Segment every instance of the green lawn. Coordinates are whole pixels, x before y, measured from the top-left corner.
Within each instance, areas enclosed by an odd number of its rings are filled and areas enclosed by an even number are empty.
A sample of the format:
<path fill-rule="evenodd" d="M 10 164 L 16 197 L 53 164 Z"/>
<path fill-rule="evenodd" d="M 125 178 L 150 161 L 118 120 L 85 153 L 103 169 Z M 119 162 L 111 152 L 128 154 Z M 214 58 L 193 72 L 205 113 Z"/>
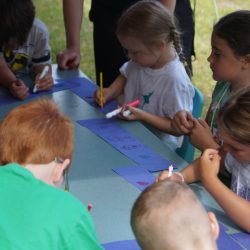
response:
<path fill-rule="evenodd" d="M 215 8 L 214 10 L 213 0 L 196 0 L 196 9 L 195 18 L 196 26 L 195 30 L 196 34 L 195 39 L 195 43 L 196 59 L 193 63 L 194 72 L 193 83 L 201 90 L 205 97 L 205 105 L 203 115 L 204 115 L 209 104 L 212 91 L 215 83 L 212 78 L 207 58 L 210 52 L 210 36 L 213 25 L 216 21 Z M 37 12 L 37 17 L 43 21 L 47 26 L 50 32 L 53 62 L 55 63 L 55 57 L 58 52 L 64 48 L 65 44 L 65 40 L 62 11 L 62 0 L 44 0 L 42 1 L 34 0 Z M 91 0 L 85 0 L 85 5 L 84 18 L 82 30 L 82 46 L 81 50 L 82 56 L 81 68 L 94 82 L 95 80 L 92 40 L 92 25 L 88 19 L 88 12 Z M 232 11 L 240 9 L 250 9 L 250 0 L 217 0 L 217 5 L 220 17 Z M 194 0 L 191 0 L 193 5 Z"/>

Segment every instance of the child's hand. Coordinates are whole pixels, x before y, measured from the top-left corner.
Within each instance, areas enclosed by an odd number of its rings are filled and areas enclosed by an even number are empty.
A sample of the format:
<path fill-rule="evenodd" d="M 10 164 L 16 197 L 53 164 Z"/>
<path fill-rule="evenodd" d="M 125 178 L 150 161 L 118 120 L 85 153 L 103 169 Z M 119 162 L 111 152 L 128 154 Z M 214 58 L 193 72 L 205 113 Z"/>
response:
<path fill-rule="evenodd" d="M 134 107 L 129 106 L 125 106 L 121 113 L 120 113 L 119 117 L 122 119 L 131 120 L 129 121 L 137 120 L 141 120 L 143 115 L 145 111 L 142 110 L 142 109 Z"/>
<path fill-rule="evenodd" d="M 66 49 L 57 54 L 57 59 L 58 67 L 61 69 L 67 70 L 71 69 L 75 69 L 79 67 L 81 58 L 79 50 L 74 48 L 68 48 L 70 49 Z"/>
<path fill-rule="evenodd" d="M 200 118 L 198 120 L 194 120 L 194 127 L 189 135 L 190 141 L 195 147 L 203 151 L 204 150 L 208 148 L 215 148 L 215 149 L 219 147 L 215 141 L 213 137 L 212 133 L 208 125 L 205 121 Z"/>
<path fill-rule="evenodd" d="M 184 110 L 180 110 L 182 111 L 177 112 L 172 120 L 171 125 L 171 126 L 173 129 L 175 131 L 180 134 L 186 134 L 190 133 L 193 127 L 193 125 L 195 118 L 193 118 L 192 114 Z"/>
<path fill-rule="evenodd" d="M 167 170 L 165 170 L 161 172 L 157 177 L 155 181 L 156 182 L 162 181 L 167 179 L 170 177 L 168 175 L 169 171 Z"/>
<path fill-rule="evenodd" d="M 26 86 L 22 80 L 17 79 L 17 80 L 12 83 L 9 88 L 10 91 L 13 96 L 18 98 L 22 100 L 28 97 L 29 95 L 29 90 L 27 86 Z"/>
<path fill-rule="evenodd" d="M 219 154 L 219 151 L 214 149 L 206 149 L 200 158 L 199 162 L 199 166 L 200 178 L 205 187 L 207 183 L 218 175 L 220 167 L 220 162 L 221 158 Z"/>
<path fill-rule="evenodd" d="M 51 89 L 52 88 L 54 83 L 53 80 L 52 76 L 50 72 L 49 72 L 41 79 L 39 79 L 40 75 L 41 74 L 37 74 L 35 78 L 35 83 L 38 91 L 47 90 Z"/>
<path fill-rule="evenodd" d="M 182 182 L 184 181 L 183 175 L 182 177 L 181 173 L 177 172 L 173 172 L 171 176 L 169 176 L 169 171 L 167 170 L 163 170 L 165 171 L 162 171 L 156 179 L 155 182 L 157 182 L 165 180 L 173 180 L 179 182 L 177 181 Z"/>
<path fill-rule="evenodd" d="M 111 97 L 111 92 L 109 88 L 103 88 L 103 106 L 104 106 L 106 102 L 110 100 L 112 96 Z M 94 98 L 96 102 L 99 106 L 101 106 L 101 102 L 100 89 L 99 89 L 97 90 L 96 90 L 94 94 Z"/>

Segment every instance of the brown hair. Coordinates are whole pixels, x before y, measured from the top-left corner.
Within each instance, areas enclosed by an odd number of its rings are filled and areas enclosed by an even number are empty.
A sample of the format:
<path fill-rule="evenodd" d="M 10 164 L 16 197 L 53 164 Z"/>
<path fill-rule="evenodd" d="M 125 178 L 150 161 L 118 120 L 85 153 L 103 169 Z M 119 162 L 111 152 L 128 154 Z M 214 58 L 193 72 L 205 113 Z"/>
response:
<path fill-rule="evenodd" d="M 220 111 L 218 115 L 218 125 L 219 129 L 223 131 L 227 134 L 234 140 L 242 144 L 250 145 L 250 86 L 241 90 L 231 97 L 223 106 Z"/>
<path fill-rule="evenodd" d="M 55 103 L 48 99 L 43 98 L 20 106 L 10 111 L 0 124 L 0 164 L 2 165 L 13 162 L 21 164 L 26 164 L 30 163 L 37 164 L 46 164 L 52 161 L 57 157 L 64 159 L 68 158 L 71 159 L 73 152 L 73 126 L 69 118 L 60 113 Z"/>
<path fill-rule="evenodd" d="M 243 56 L 250 54 L 250 11 L 248 10 L 240 10 L 228 14 L 221 18 L 214 26 L 213 30 L 213 34 L 214 34 L 225 40 L 229 46 L 234 52 L 236 55 Z"/>
<path fill-rule="evenodd" d="M 1 36 L 0 34 L 0 48 L 1 48 L 8 43 L 10 39 L 15 39 L 20 47 L 26 40 L 31 29 L 35 16 L 35 8 L 32 0 L 0 0 L 0 14 L 1 18 L 0 27 Z"/>
<path fill-rule="evenodd" d="M 140 246 L 144 249 L 156 250 L 157 249 L 183 249 L 184 244 L 189 249 L 215 249 L 215 242 L 212 237 L 212 233 L 207 214 L 205 210 L 191 189 L 185 183 L 169 180 L 165 180 L 154 184 L 143 191 L 134 204 L 131 215 L 131 225 Z M 203 248 L 205 244 L 207 248 Z"/>
<path fill-rule="evenodd" d="M 158 1 L 148 0 L 144 0 L 136 3 L 130 7 L 123 13 L 118 22 L 116 31 L 117 35 L 132 37 L 141 41 L 147 46 L 149 46 L 158 42 L 164 40 L 169 43 L 173 42 L 175 48 L 181 60 L 184 65 L 189 76 L 191 75 L 191 72 L 187 65 L 185 57 L 183 53 L 181 45 L 181 41 L 179 33 L 176 27 L 174 17 L 172 13 Z"/>

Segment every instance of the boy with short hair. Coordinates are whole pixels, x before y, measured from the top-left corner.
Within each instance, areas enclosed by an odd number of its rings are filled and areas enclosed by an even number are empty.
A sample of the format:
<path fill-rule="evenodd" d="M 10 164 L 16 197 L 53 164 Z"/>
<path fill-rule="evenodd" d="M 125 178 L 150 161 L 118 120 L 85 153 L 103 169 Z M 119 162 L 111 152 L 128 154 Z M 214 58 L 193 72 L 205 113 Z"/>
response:
<path fill-rule="evenodd" d="M 32 0 L 0 0 L 0 14 L 1 18 L 0 27 L 0 85 L 8 89 L 12 95 L 20 99 L 25 99 L 29 94 L 29 90 L 22 80 L 18 79 L 23 75 L 32 72 L 35 78 L 35 83 L 38 90 L 46 90 L 52 88 L 53 84 L 53 81 L 51 73 L 51 68 L 43 79 L 39 79 L 40 74 L 46 65 L 50 66 L 51 61 L 49 41 L 49 34 L 46 26 L 42 22 L 35 18 L 35 8 Z"/>
<path fill-rule="evenodd" d="M 137 199 L 132 209 L 131 218 L 131 225 L 139 244 L 143 250 L 167 250 L 171 249 L 180 250 L 217 250 L 216 239 L 218 237 L 219 229 L 215 215 L 211 212 L 207 213 L 198 199 L 191 189 L 186 184 L 170 180 L 165 180 L 156 183 L 144 190 Z"/>
<path fill-rule="evenodd" d="M 25 250 L 29 249 L 44 250 L 57 250 L 61 249 L 68 250 L 78 250 L 83 249 L 94 250 L 98 250 L 102 249 L 96 238 L 94 228 L 89 214 L 86 208 L 74 197 L 69 193 L 59 189 L 63 184 L 65 175 L 69 169 L 69 166 L 72 159 L 74 143 L 73 126 L 71 121 L 67 117 L 60 113 L 55 103 L 47 99 L 42 99 L 22 105 L 12 110 L 3 120 L 0 125 L 0 172 L 0 196 L 2 200 L 0 203 L 0 243 L 1 249 L 14 249 Z"/>

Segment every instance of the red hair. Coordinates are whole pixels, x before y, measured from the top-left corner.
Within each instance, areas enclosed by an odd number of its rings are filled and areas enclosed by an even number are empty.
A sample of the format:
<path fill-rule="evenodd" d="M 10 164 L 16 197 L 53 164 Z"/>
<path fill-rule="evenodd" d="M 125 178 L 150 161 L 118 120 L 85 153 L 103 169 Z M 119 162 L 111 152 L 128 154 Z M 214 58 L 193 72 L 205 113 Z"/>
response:
<path fill-rule="evenodd" d="M 8 113 L 1 123 L 0 128 L 0 164 L 2 165 L 13 162 L 20 164 L 27 164 L 31 163 L 36 164 L 46 164 L 52 161 L 57 157 L 64 159 L 68 158 L 72 158 L 74 143 L 73 125 L 69 118 L 63 115 L 59 110 L 54 102 L 48 99 L 43 98 L 20 106 Z"/>

